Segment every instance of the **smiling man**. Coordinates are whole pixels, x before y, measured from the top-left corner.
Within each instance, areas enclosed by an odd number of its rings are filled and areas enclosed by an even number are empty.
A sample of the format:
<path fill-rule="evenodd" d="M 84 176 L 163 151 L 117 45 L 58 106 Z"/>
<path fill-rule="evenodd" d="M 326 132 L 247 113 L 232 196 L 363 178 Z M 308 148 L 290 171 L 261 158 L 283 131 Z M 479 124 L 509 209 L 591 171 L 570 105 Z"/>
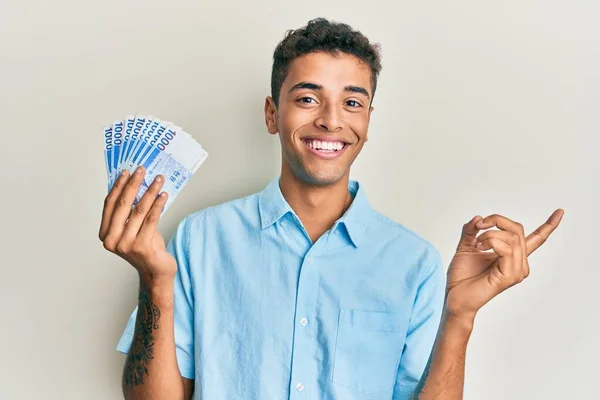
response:
<path fill-rule="evenodd" d="M 281 172 L 261 192 L 187 215 L 166 246 L 156 226 L 167 196 L 158 196 L 164 178 L 159 176 L 138 204 L 130 208 L 145 171 L 122 175 L 106 198 L 99 235 L 106 248 L 130 262 L 140 276 L 139 305 L 133 312 L 117 349 L 128 354 L 123 375 L 123 392 L 127 399 L 348 399 L 461 399 L 466 347 L 477 311 L 491 298 L 528 276 L 527 256 L 546 240 L 562 218 L 562 210 L 555 211 L 547 222 L 526 238 L 521 225 L 501 215 L 476 216 L 464 225 L 457 250 L 446 274 L 436 247 L 413 232 L 372 209 L 362 184 L 350 179 L 350 168 L 368 139 L 368 129 L 380 66 L 379 49 L 360 33 L 345 25 L 317 19 L 300 29 L 289 32 L 275 50 L 270 94 L 264 108 L 267 131 L 280 138 L 282 153 Z"/>

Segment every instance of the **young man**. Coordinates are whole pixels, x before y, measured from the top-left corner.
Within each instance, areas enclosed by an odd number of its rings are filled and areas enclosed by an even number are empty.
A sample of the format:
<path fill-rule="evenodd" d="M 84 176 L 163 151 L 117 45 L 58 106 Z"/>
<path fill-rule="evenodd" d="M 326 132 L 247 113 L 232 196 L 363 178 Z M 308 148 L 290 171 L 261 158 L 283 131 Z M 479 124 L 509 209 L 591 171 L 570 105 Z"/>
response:
<path fill-rule="evenodd" d="M 122 176 L 106 198 L 99 235 L 106 249 L 126 259 L 138 272 L 140 279 L 139 301 L 117 349 L 128 354 L 123 375 L 123 391 L 126 399 L 192 399 L 287 399 L 462 399 L 466 347 L 477 311 L 490 299 L 529 275 L 527 256 L 542 244 L 558 225 L 564 211 L 556 210 L 547 222 L 526 238 L 522 226 L 500 215 L 476 216 L 464 225 L 457 250 L 446 277 L 439 253 L 428 241 L 371 209 L 362 185 L 349 179 L 350 167 L 365 144 L 380 65 L 379 50 L 360 33 L 344 25 L 317 18 L 301 29 L 289 32 L 275 50 L 272 77 L 272 92 L 264 104 L 267 132 L 279 135 L 282 151 L 281 174 L 258 193 L 191 214 L 182 221 L 166 247 L 156 225 L 167 196 L 158 196 L 163 178 L 159 177 L 134 209 L 130 208 L 145 171 Z M 477 236 L 480 231 L 498 227 Z"/>

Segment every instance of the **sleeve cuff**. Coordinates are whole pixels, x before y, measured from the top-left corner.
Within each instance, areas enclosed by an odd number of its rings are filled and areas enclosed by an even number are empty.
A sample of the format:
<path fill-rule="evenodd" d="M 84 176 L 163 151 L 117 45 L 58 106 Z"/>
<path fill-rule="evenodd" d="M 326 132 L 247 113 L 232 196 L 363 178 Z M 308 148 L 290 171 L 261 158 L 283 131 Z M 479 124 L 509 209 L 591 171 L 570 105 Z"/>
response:
<path fill-rule="evenodd" d="M 130 348 L 133 339 L 132 335 L 126 332 L 125 332 L 120 339 L 117 346 L 116 350 L 117 350 L 122 353 L 127 354 Z"/>
<path fill-rule="evenodd" d="M 178 347 L 176 347 L 176 355 L 177 361 L 181 376 L 188 379 L 195 379 L 195 371 L 193 358 L 186 352 Z"/>

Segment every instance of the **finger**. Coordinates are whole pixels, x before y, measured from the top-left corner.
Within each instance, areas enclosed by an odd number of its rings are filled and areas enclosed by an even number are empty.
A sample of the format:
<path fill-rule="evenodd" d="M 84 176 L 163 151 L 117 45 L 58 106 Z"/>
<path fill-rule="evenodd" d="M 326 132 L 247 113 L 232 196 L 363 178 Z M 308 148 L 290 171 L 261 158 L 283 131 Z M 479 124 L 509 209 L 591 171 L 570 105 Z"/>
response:
<path fill-rule="evenodd" d="M 157 175 L 153 182 L 137 204 L 133 208 L 126 224 L 123 234 L 123 238 L 131 240 L 135 239 L 144 221 L 144 219 L 151 208 L 158 194 L 164 183 L 164 177 L 161 175 Z"/>
<path fill-rule="evenodd" d="M 142 226 L 139 231 L 138 238 L 141 242 L 145 242 L 151 240 L 156 230 L 158 222 L 168 198 L 167 192 L 162 192 L 156 199 L 147 215 L 145 217 Z"/>
<path fill-rule="evenodd" d="M 497 237 L 490 237 L 480 243 L 479 250 L 492 250 L 498 257 L 496 262 L 497 266 L 497 269 L 491 269 L 490 272 L 497 282 L 502 284 L 500 286 L 504 288 L 508 287 L 522 280 L 524 277 L 522 270 L 522 252 L 519 244 L 515 245 L 515 244 L 508 243 Z M 497 274 L 494 273 L 495 270 Z"/>
<path fill-rule="evenodd" d="M 478 249 L 483 250 L 493 250 L 497 254 L 499 258 L 503 258 L 505 259 L 510 258 L 512 262 L 513 246 L 499 238 L 495 237 L 491 237 L 479 243 Z"/>
<path fill-rule="evenodd" d="M 128 171 L 125 170 L 119 177 L 108 194 L 105 199 L 104 204 L 102 215 L 101 224 L 99 231 L 99 238 L 103 242 L 107 234 L 115 205 L 116 200 L 120 195 L 127 180 L 129 175 Z"/>
<path fill-rule="evenodd" d="M 495 230 L 491 230 L 483 233 L 473 240 L 471 244 L 474 248 L 478 246 L 484 241 L 490 238 L 494 238 L 499 239 L 506 243 L 510 245 L 521 245 L 519 236 L 511 232 L 505 231 Z"/>
<path fill-rule="evenodd" d="M 488 229 L 494 226 L 501 230 L 512 232 L 524 237 L 524 230 L 522 225 L 506 217 L 497 214 L 493 214 L 483 219 L 476 224 L 477 229 Z"/>
<path fill-rule="evenodd" d="M 526 247 L 523 225 L 508 218 L 504 216 L 496 214 L 494 214 L 485 218 L 476 225 L 481 229 L 486 229 L 495 226 L 500 230 L 510 232 L 514 234 L 518 235 L 520 242 L 520 249 L 524 249 L 518 253 L 521 258 Z M 515 259 L 515 263 L 518 264 L 514 266 L 521 269 L 524 268 L 524 264 L 523 259 Z"/>
<path fill-rule="evenodd" d="M 527 260 L 523 255 L 522 239 L 516 234 L 511 232 L 494 230 L 486 232 L 477 238 L 477 249 L 482 250 L 487 250 L 492 249 L 499 256 L 498 264 L 498 268 L 503 275 L 510 278 L 511 282 L 515 282 L 524 278 L 527 274 L 524 260 Z M 498 247 L 494 247 L 495 243 L 499 243 Z"/>
<path fill-rule="evenodd" d="M 119 241 L 122 235 L 125 226 L 125 222 L 131 212 L 133 202 L 138 191 L 144 175 L 144 167 L 138 167 L 134 173 L 129 179 L 125 185 L 122 191 L 116 199 L 114 210 L 111 220 L 108 235 L 112 240 Z"/>
<path fill-rule="evenodd" d="M 477 233 L 481 230 L 476 227 L 476 223 L 482 219 L 482 217 L 478 215 L 473 217 L 470 221 L 463 225 L 463 227 L 460 240 L 459 241 L 458 248 L 463 247 L 467 247 L 472 246 L 472 242 L 476 237 Z"/>
<path fill-rule="evenodd" d="M 525 241 L 526 243 L 527 255 L 529 255 L 543 244 L 558 226 L 560 223 L 564 214 L 564 209 L 556 209 L 546 222 L 539 227 L 526 237 Z"/>

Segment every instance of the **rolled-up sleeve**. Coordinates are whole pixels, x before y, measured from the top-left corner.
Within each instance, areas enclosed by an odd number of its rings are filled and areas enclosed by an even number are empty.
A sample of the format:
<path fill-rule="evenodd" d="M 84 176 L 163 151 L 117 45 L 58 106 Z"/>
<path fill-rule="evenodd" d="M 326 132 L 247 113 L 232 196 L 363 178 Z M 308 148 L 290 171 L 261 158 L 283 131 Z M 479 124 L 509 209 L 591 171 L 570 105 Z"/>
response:
<path fill-rule="evenodd" d="M 434 247 L 430 245 L 427 249 L 421 268 L 424 272 L 419 283 L 408 329 L 403 352 L 397 375 L 393 400 L 409 400 L 423 373 L 431 353 L 439 325 L 444 301 L 446 280 L 446 275 L 440 254 Z"/>
<path fill-rule="evenodd" d="M 195 373 L 194 348 L 194 319 L 193 306 L 194 302 L 189 265 L 189 225 L 186 217 L 179 225 L 167 244 L 167 251 L 173 255 L 177 263 L 178 269 L 174 279 L 174 332 L 177 362 L 182 376 L 189 379 L 194 379 Z M 118 351 L 127 354 L 133 341 L 138 306 L 136 306 L 129 318 L 125 329 L 117 346 Z"/>

